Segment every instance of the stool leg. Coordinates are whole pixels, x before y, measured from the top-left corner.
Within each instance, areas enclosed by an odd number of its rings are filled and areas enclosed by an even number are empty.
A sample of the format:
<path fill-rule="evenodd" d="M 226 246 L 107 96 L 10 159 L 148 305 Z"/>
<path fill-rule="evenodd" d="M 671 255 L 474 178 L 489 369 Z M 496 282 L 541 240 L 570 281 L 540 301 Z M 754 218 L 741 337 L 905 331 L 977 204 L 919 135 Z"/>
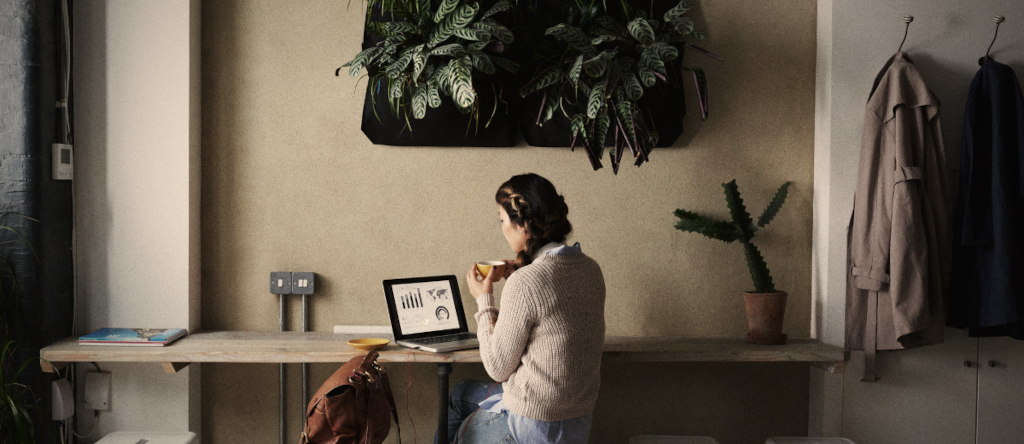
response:
<path fill-rule="evenodd" d="M 440 363 L 438 366 L 438 386 L 439 390 L 438 397 L 438 427 L 437 432 L 439 444 L 448 444 L 448 416 L 449 394 L 449 376 L 452 371 L 452 367 L 450 363 Z"/>

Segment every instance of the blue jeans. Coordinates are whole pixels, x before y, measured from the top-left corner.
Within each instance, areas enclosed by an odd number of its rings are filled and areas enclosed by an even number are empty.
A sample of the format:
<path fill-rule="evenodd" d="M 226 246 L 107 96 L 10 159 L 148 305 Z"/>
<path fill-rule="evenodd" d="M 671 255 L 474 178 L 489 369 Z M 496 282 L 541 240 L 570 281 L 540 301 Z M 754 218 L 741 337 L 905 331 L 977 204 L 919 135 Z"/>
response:
<path fill-rule="evenodd" d="M 508 424 L 508 413 L 504 411 L 497 414 L 479 410 L 479 403 L 491 396 L 503 392 L 503 385 L 498 383 L 467 380 L 459 383 L 454 386 L 449 396 L 448 427 L 449 444 L 455 442 L 457 437 L 459 444 L 512 444 L 516 443 L 511 434 Z M 434 444 L 439 444 L 435 433 Z"/>

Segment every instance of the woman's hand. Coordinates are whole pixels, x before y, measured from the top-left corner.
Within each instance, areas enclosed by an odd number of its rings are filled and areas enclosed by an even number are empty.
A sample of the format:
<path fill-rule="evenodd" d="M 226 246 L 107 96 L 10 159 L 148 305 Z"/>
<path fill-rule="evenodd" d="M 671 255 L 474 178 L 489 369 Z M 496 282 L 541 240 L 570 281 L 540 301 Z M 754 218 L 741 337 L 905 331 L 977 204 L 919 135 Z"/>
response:
<path fill-rule="evenodd" d="M 493 282 L 502 278 L 495 275 L 494 267 L 491 268 L 487 276 L 482 276 L 474 263 L 467 275 L 467 281 L 471 294 L 474 298 L 478 298 L 483 294 L 493 294 Z"/>

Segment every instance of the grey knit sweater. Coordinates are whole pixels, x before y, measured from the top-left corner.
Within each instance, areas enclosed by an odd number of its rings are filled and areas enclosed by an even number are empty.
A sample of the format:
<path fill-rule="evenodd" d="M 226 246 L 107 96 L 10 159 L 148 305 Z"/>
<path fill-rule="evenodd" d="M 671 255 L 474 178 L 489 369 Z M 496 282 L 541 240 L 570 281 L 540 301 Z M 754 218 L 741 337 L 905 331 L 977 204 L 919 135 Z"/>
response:
<path fill-rule="evenodd" d="M 477 299 L 478 309 L 476 316 L 481 356 L 486 370 L 493 379 L 504 383 L 504 404 L 512 411 L 524 417 L 545 421 L 559 421 L 593 414 L 600 384 L 600 368 L 605 330 L 604 310 L 605 298 L 605 284 L 601 269 L 594 260 L 581 253 L 569 255 L 544 254 L 532 263 L 518 270 L 509 277 L 503 289 L 500 316 L 492 295 L 484 294 Z"/>

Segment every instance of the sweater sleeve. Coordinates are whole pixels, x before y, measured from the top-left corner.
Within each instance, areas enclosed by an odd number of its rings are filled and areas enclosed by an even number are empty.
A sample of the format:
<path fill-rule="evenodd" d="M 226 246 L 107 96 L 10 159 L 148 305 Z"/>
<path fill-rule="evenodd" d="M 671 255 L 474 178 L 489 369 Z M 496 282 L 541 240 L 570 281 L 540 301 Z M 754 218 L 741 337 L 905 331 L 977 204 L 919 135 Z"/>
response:
<path fill-rule="evenodd" d="M 475 315 L 478 330 L 477 334 L 480 344 L 480 355 L 488 375 L 496 381 L 505 382 L 519 366 L 535 321 L 534 307 L 528 303 L 528 294 L 521 285 L 515 285 L 518 281 L 514 279 L 506 283 L 503 293 L 502 309 L 500 313 L 494 306 L 494 297 L 488 293 L 478 297 L 478 311 Z"/>

